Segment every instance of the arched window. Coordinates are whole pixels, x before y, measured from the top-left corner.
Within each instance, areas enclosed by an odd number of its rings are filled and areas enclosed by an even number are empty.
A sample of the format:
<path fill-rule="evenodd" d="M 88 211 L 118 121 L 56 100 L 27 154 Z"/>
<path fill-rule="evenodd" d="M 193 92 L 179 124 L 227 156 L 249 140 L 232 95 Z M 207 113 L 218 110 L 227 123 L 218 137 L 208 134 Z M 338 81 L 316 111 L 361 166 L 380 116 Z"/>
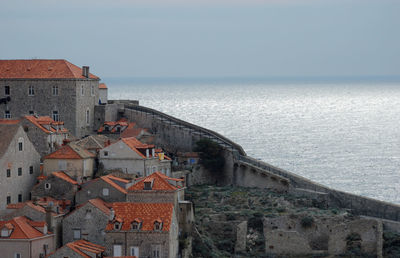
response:
<path fill-rule="evenodd" d="M 137 218 L 137 219 L 134 220 L 131 224 L 131 229 L 134 230 L 140 230 L 141 226 L 141 220 Z"/>
<path fill-rule="evenodd" d="M 23 151 L 23 144 L 24 140 L 21 136 L 18 140 L 18 151 Z"/>

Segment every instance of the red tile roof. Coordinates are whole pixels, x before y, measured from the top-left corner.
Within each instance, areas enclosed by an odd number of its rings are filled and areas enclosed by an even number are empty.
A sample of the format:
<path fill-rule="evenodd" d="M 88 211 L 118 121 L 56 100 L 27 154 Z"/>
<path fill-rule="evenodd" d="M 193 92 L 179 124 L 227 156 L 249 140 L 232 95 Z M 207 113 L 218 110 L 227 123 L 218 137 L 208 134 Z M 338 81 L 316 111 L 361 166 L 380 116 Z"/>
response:
<path fill-rule="evenodd" d="M 121 179 L 117 177 L 110 175 L 105 175 L 107 176 L 102 176 L 100 179 L 104 181 L 119 191 L 125 194 L 127 194 L 127 193 L 126 189 L 125 189 L 113 181 L 114 180 L 116 180 L 126 184 L 130 181 L 122 179 Z"/>
<path fill-rule="evenodd" d="M 57 254 L 57 251 L 63 248 L 69 248 L 75 252 L 83 257 L 87 258 L 91 258 L 93 256 L 89 256 L 87 253 L 95 254 L 100 255 L 105 251 L 105 247 L 90 242 L 85 240 L 79 240 L 72 242 L 68 243 L 55 251 L 53 252 L 48 255 Z"/>
<path fill-rule="evenodd" d="M 90 203 L 99 209 L 104 213 L 107 215 L 110 215 L 110 205 L 102 200 L 103 199 L 97 198 L 96 199 L 92 199 L 88 201 Z"/>
<path fill-rule="evenodd" d="M 55 121 L 51 118 L 48 116 L 39 116 L 41 117 L 33 116 L 25 116 L 25 120 L 26 119 L 40 129 L 46 133 L 55 132 L 57 132 L 57 129 L 56 131 L 58 125 L 62 125 L 65 123 L 60 121 Z M 65 128 L 63 127 L 59 129 L 58 128 L 58 132 L 66 133 L 69 131 Z M 50 125 L 49 129 L 48 129 L 43 125 Z"/>
<path fill-rule="evenodd" d="M 63 146 L 54 152 L 49 154 L 44 157 L 44 159 L 82 159 L 86 158 L 95 157 L 96 156 L 92 153 L 84 149 L 77 145 L 73 144 L 69 144 Z"/>
<path fill-rule="evenodd" d="M 0 230 L 4 226 L 8 227 L 9 229 L 11 224 L 13 228 L 10 236 L 8 237 L 0 237 L 0 239 L 31 239 L 44 236 L 46 235 L 44 234 L 34 227 L 43 227 L 45 224 L 45 222 L 34 222 L 23 216 L 19 217 L 16 217 L 10 220 L 6 221 L 0 221 Z"/>
<path fill-rule="evenodd" d="M 138 154 L 143 158 L 147 158 L 146 157 L 141 151 L 142 149 L 142 151 L 149 148 L 154 148 L 154 145 L 151 145 L 145 144 L 141 142 L 134 137 L 130 137 L 128 138 L 122 138 L 121 141 L 123 141 L 127 146 Z M 151 152 L 149 152 L 149 153 L 151 157 Z"/>
<path fill-rule="evenodd" d="M 121 230 L 130 230 L 132 222 L 136 219 L 142 220 L 141 231 L 154 231 L 154 221 L 161 220 L 163 224 L 162 227 L 162 231 L 169 231 L 172 221 L 173 207 L 173 203 L 136 203 L 120 202 L 118 203 L 113 203 L 112 207 L 115 212 L 115 217 L 122 221 L 122 225 Z M 114 230 L 114 220 L 106 225 L 106 230 Z"/>
<path fill-rule="evenodd" d="M 21 203 L 9 204 L 7 205 L 7 209 L 20 209 L 26 206 L 27 206 L 37 211 L 42 213 L 46 213 L 45 206 L 49 206 L 50 202 L 54 205 L 59 207 L 59 213 L 52 212 L 52 216 L 56 216 L 60 214 L 65 214 L 67 211 L 62 208 L 66 206 L 71 205 L 71 201 L 69 200 L 59 200 L 49 197 L 41 197 L 43 198 L 39 198 L 36 202 L 30 201 L 23 202 Z"/>
<path fill-rule="evenodd" d="M 140 178 L 138 182 L 131 186 L 128 190 L 129 191 L 135 191 L 144 190 L 144 183 L 147 182 L 151 182 L 152 179 L 153 181 L 152 190 L 165 191 L 174 191 L 178 189 L 179 188 L 169 183 L 168 180 L 179 181 L 183 181 L 183 179 L 179 179 L 171 178 L 159 172 L 155 172 L 150 175 L 146 177 L 142 178 Z M 145 190 L 148 191 L 150 190 Z"/>
<path fill-rule="evenodd" d="M 2 125 L 8 124 L 12 124 L 10 125 L 15 124 L 17 124 L 21 121 L 17 119 L 17 120 L 4 119 L 0 119 L 0 124 L 4 124 Z"/>
<path fill-rule="evenodd" d="M 53 175 L 59 178 L 64 180 L 65 181 L 75 185 L 79 185 L 79 183 L 78 182 L 74 180 L 69 176 L 65 173 L 61 171 L 57 172 L 52 172 L 52 176 Z"/>
<path fill-rule="evenodd" d="M 34 59 L 32 60 L 0 60 L 0 78 L 3 79 L 67 79 L 83 79 L 87 78 L 82 75 L 82 68 L 79 67 L 65 60 Z M 98 79 L 100 78 L 90 73 L 90 79 Z"/>
<path fill-rule="evenodd" d="M 107 87 L 105 83 L 100 83 L 99 85 L 99 89 L 107 89 Z"/>

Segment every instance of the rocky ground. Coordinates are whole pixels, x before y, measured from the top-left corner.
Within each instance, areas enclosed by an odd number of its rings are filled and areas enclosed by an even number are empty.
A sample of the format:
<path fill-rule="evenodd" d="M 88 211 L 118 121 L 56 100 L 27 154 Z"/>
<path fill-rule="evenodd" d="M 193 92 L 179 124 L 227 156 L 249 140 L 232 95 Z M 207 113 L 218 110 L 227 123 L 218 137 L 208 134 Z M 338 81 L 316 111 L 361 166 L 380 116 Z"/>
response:
<path fill-rule="evenodd" d="M 193 202 L 195 209 L 195 229 L 193 235 L 193 257 L 279 257 L 265 254 L 265 243 L 263 231 L 263 218 L 275 218 L 281 216 L 298 217 L 305 228 L 315 220 L 328 217 L 349 220 L 355 217 L 345 210 L 331 209 L 326 208 L 323 203 L 317 201 L 274 192 L 264 189 L 260 189 L 237 187 L 219 187 L 207 185 L 189 187 L 186 192 L 186 199 Z M 400 235 L 390 232 L 384 232 L 384 257 L 400 257 Z M 245 238 L 246 246 L 240 251 L 235 253 L 237 240 L 237 225 L 246 220 L 248 226 Z M 341 257 L 367 257 L 355 248 L 342 255 Z M 326 254 L 322 253 L 308 257 L 326 257 Z"/>

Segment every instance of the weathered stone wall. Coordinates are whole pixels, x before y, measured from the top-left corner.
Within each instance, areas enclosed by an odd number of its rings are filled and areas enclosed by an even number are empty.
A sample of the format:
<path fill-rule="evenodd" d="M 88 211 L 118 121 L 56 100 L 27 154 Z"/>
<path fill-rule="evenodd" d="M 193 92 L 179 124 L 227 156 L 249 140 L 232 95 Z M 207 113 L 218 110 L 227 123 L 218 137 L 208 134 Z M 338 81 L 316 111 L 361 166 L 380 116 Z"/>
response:
<path fill-rule="evenodd" d="M 78 189 L 78 186 L 76 185 L 71 184 L 59 178 L 52 175 L 50 175 L 50 176 L 40 182 L 33 187 L 31 191 L 31 196 L 33 200 L 36 197 L 44 197 L 46 196 L 54 198 L 59 200 L 64 198 L 73 202 L 74 200 L 75 194 Z M 46 189 L 45 186 L 46 182 L 50 184 L 50 189 Z"/>
<path fill-rule="evenodd" d="M 85 239 L 90 242 L 100 245 L 104 246 L 105 240 L 104 231 L 110 217 L 88 202 L 84 206 L 80 207 L 69 214 L 64 218 L 62 223 L 63 227 L 63 244 L 77 240 L 73 238 L 73 230 L 77 229 L 81 230 L 81 239 Z"/>
<path fill-rule="evenodd" d="M 11 258 L 15 257 L 15 254 L 18 253 L 23 257 L 39 257 L 40 254 L 45 254 L 44 245 L 48 245 L 48 250 L 47 254 L 55 250 L 54 239 L 54 235 L 52 234 L 45 237 L 36 239 L 30 242 L 25 239 L 16 239 L 12 241 L 8 241 L 5 239 L 0 241 L 0 248 L 2 257 L 11 257 Z"/>
<path fill-rule="evenodd" d="M 46 257 L 49 258 L 58 258 L 62 257 L 75 258 L 82 258 L 82 255 L 79 254 L 73 250 L 66 246 L 63 246 L 55 251 L 55 252 L 48 256 Z M 92 258 L 96 258 L 94 255 L 90 255 L 90 253 L 86 252 L 85 253 L 85 254 Z"/>
<path fill-rule="evenodd" d="M 88 179 L 92 178 L 93 174 L 94 160 L 92 157 L 87 159 L 63 159 L 65 160 L 59 159 L 44 159 L 43 166 L 43 171 L 44 175 L 49 175 L 53 172 L 58 171 L 63 171 L 79 183 L 81 183 Z M 61 170 L 59 166 L 59 161 L 66 161 L 67 166 L 66 170 Z M 87 166 L 84 166 L 84 162 L 87 162 Z"/>
<path fill-rule="evenodd" d="M 107 183 L 101 179 L 95 179 L 95 180 L 84 185 L 76 194 L 75 201 L 76 199 L 76 204 L 79 205 L 84 203 L 91 199 L 100 198 L 107 202 L 122 202 L 126 201 L 126 194 L 118 190 Z M 105 188 L 109 189 L 109 195 L 103 195 L 103 189 Z"/>
<path fill-rule="evenodd" d="M 29 196 L 30 190 L 36 182 L 36 179 L 39 174 L 39 170 L 40 154 L 38 153 L 21 126 L 19 126 L 17 131 L 7 150 L 0 159 L 0 167 L 1 171 L 0 176 L 0 210 L 5 210 L 7 205 L 6 201 L 7 196 L 11 196 L 11 203 L 18 203 L 18 194 L 22 194 L 22 201 L 29 200 Z M 23 140 L 23 151 L 19 151 L 18 148 L 19 139 Z M 18 168 L 22 168 L 22 175 L 18 176 Z M 7 178 L 7 169 L 11 170 L 11 176 Z M 33 173 L 30 175 L 30 167 L 33 166 Z"/>

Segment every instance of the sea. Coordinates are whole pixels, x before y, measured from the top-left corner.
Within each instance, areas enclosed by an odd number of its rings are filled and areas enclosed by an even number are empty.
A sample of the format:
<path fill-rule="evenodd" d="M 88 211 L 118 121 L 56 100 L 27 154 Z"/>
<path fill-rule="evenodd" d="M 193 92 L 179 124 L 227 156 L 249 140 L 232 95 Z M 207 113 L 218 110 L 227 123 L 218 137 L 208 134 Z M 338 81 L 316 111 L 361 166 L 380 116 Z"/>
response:
<path fill-rule="evenodd" d="M 119 79 L 111 78 L 107 83 L 109 91 L 109 99 L 132 99 L 139 100 L 140 104 L 215 131 L 229 138 L 242 146 L 248 155 L 336 189 L 389 202 L 400 204 L 400 80 L 307 80 L 226 79 L 222 78 L 212 79 Z"/>

